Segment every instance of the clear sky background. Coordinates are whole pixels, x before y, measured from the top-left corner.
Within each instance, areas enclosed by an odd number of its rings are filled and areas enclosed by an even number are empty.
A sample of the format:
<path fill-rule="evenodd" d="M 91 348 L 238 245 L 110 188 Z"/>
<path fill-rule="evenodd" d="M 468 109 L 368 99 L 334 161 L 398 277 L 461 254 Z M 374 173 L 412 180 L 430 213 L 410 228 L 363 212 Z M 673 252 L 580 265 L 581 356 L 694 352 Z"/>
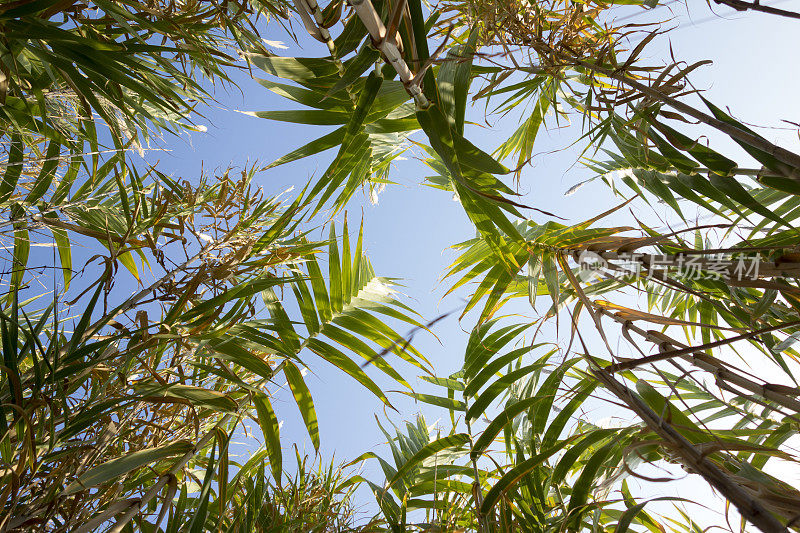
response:
<path fill-rule="evenodd" d="M 718 107 L 729 107 L 738 119 L 760 125 L 787 127 L 780 119 L 799 122 L 797 51 L 800 47 L 800 22 L 756 13 L 743 14 L 714 5 L 715 15 L 704 1 L 693 1 L 688 8 L 679 2 L 633 18 L 630 22 L 673 19 L 668 25 L 678 27 L 647 50 L 652 63 L 668 61 L 670 45 L 675 58 L 689 63 L 708 58 L 715 62 L 694 72 L 691 78 Z M 419 154 L 412 151 L 397 163 L 391 177 L 397 184 L 388 186 L 374 206 L 364 194 L 358 193 L 347 209 L 351 230 L 357 229 L 359 218 L 364 217 L 365 247 L 379 275 L 402 278 L 409 304 L 428 320 L 462 306 L 466 291 L 441 299 L 450 284 L 439 279 L 456 255 L 447 247 L 474 236 L 474 229 L 450 194 L 420 185 L 430 170 L 413 158 Z M 160 171 L 195 182 L 203 167 L 207 172 L 259 162 L 268 163 L 328 131 L 325 127 L 296 125 L 269 121 L 235 112 L 288 109 L 287 102 L 244 76 L 239 77 L 240 88 L 217 89 L 217 104 L 196 121 L 209 129 L 179 140 L 167 138 L 163 144 L 170 152 L 148 152 L 148 161 L 160 160 Z M 532 165 L 524 170 L 519 191 L 525 195 L 521 202 L 559 214 L 573 224 L 600 213 L 618 203 L 604 183 L 595 180 L 568 197 L 563 194 L 572 186 L 594 174 L 575 162 L 582 146 L 567 148 L 577 137 L 576 127 L 561 131 L 540 129 Z M 313 377 L 308 377 L 319 416 L 323 455 L 347 461 L 369 449 L 388 455 L 373 415 L 386 420 L 378 401 L 357 383 L 311 355 Z M 417 335 L 413 343 L 435 365 L 438 375 L 446 375 L 460 368 L 468 332 L 476 320 L 469 316 L 459 323 L 456 313 L 434 327 L 439 340 L 428 334 Z M 269 192 L 280 192 L 293 185 L 298 188 L 324 171 L 333 154 L 329 153 L 260 173 L 255 182 Z M 282 434 L 284 443 L 296 442 L 301 450 L 314 451 L 289 393 L 279 393 L 274 405 L 283 421 Z M 301 24 L 294 25 L 303 47 L 297 48 L 277 23 L 265 32 L 266 39 L 285 42 L 290 49 L 275 51 L 289 55 L 322 56 L 327 52 L 323 44 L 304 38 Z M 500 122 L 497 130 L 468 124 L 466 136 L 489 153 L 517 127 L 515 121 Z M 429 424 L 447 413 L 417 405 L 396 394 L 391 399 L 402 413 L 389 415 L 395 423 L 412 419 L 418 411 L 426 412 Z M 798 149 L 797 131 L 765 128 L 758 133 L 791 149 Z M 724 138 L 712 146 L 736 158 L 742 152 Z M 538 316 L 523 301 L 507 309 L 531 317 Z M 468 111 L 468 120 L 483 124 L 483 107 Z M 784 8 L 800 10 L 800 1 L 771 2 Z M 556 332 L 551 326 L 537 340 L 556 341 Z M 366 474 L 374 481 L 383 481 L 376 467 L 367 467 Z M 587 415 L 595 419 L 608 416 L 607 408 Z M 530 218 L 542 223 L 546 218 L 531 211 Z M 405 366 L 405 376 L 414 377 L 413 368 Z M 680 491 L 696 482 L 685 480 Z M 255 76 L 267 76 L 254 70 Z"/>

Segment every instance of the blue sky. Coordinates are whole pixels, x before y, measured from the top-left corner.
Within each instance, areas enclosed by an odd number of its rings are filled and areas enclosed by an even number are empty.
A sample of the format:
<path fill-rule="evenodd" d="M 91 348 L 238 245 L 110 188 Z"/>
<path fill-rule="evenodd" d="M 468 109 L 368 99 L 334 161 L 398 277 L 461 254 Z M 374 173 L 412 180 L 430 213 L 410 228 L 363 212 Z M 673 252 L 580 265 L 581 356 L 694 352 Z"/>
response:
<path fill-rule="evenodd" d="M 714 17 L 705 2 L 693 2 L 688 12 L 685 6 L 677 2 L 630 21 L 663 20 L 673 16 L 676 29 L 645 52 L 654 63 L 668 59 L 671 48 L 677 59 L 689 62 L 710 58 L 715 63 L 694 72 L 691 78 L 720 107 L 730 106 L 736 117 L 753 124 L 784 127 L 780 119 L 800 121 L 797 99 L 792 89 L 797 87 L 797 52 L 800 44 L 800 23 L 754 13 L 740 14 L 715 6 L 720 18 Z M 449 194 L 420 185 L 429 171 L 409 153 L 395 168 L 391 178 L 398 184 L 388 186 L 375 206 L 359 192 L 347 209 L 352 230 L 364 216 L 366 249 L 379 275 L 402 278 L 409 304 L 428 320 L 461 306 L 466 291 L 441 299 L 449 284 L 439 279 L 455 255 L 447 247 L 475 235 L 459 204 Z M 209 130 L 181 140 L 164 139 L 169 152 L 150 152 L 148 160 L 160 160 L 161 171 L 193 181 L 203 167 L 208 171 L 257 162 L 268 163 L 325 132 L 325 128 L 272 122 L 235 112 L 288 109 L 285 101 L 243 76 L 239 78 L 240 89 L 217 90 L 218 104 L 203 112 L 205 118 L 196 119 Z M 540 131 L 533 164 L 523 172 L 519 191 L 525 194 L 523 202 L 555 213 L 574 223 L 595 215 L 618 203 L 601 181 L 592 182 L 568 197 L 563 192 L 593 174 L 576 163 L 578 149 L 566 147 L 577 138 L 574 126 L 563 131 Z M 377 401 L 353 381 L 323 364 L 311 367 L 315 376 L 309 380 L 319 416 L 324 455 L 348 460 L 384 441 L 372 415 L 384 416 Z M 454 315 L 436 325 L 435 332 L 441 343 L 428 334 L 416 335 L 415 344 L 434 364 L 440 376 L 460 368 L 468 330 L 475 322 L 469 316 L 460 323 Z M 301 187 L 312 176 L 322 174 L 332 153 L 263 172 L 255 182 L 269 192 L 280 192 L 291 186 Z M 310 451 L 311 445 L 289 395 L 279 395 L 276 406 L 284 421 L 283 436 Z M 504 122 L 494 131 L 475 125 L 467 127 L 467 137 L 490 152 L 518 126 L 513 120 Z M 789 148 L 797 148 L 797 133 L 789 130 L 767 129 L 758 133 Z M 402 413 L 391 415 L 395 422 L 412 418 L 417 411 L 433 413 L 396 395 L 392 398 Z M 300 38 L 304 49 L 275 50 L 290 55 L 321 56 L 327 52 L 323 44 Z M 277 23 L 267 30 L 265 38 L 289 44 L 290 39 Z M 741 151 L 725 139 L 712 138 L 715 147 L 738 157 Z M 536 316 L 525 302 L 511 306 L 507 311 Z M 483 116 L 481 107 L 468 112 L 468 118 L 481 124 Z M 545 329 L 540 340 L 557 340 L 554 326 Z M 783 1 L 780 6 L 787 9 L 798 8 L 798 1 Z M 539 223 L 546 219 L 533 211 L 529 215 Z M 430 414 L 427 422 L 433 423 L 438 415 Z M 374 468 L 372 480 L 382 480 Z M 413 376 L 413 369 L 406 367 L 406 375 Z M 302 25 L 295 26 L 301 36 Z"/>

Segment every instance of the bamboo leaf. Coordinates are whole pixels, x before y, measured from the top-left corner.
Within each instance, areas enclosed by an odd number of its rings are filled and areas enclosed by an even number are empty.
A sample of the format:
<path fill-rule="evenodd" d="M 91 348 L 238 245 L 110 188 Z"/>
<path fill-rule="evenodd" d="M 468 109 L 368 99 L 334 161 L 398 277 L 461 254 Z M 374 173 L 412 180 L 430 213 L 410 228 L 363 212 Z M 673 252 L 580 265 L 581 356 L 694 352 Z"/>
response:
<path fill-rule="evenodd" d="M 257 415 L 257 420 L 262 430 L 264 438 L 264 443 L 267 451 L 274 480 L 279 483 L 282 478 L 282 453 L 280 444 L 279 425 L 271 404 L 268 397 L 262 394 L 254 395 L 253 401 Z"/>
<path fill-rule="evenodd" d="M 487 493 L 481 506 L 481 513 L 486 516 L 503 496 L 533 470 L 541 465 L 568 444 L 568 440 L 564 440 L 552 447 L 521 462 L 505 473 L 491 488 Z"/>
<path fill-rule="evenodd" d="M 461 447 L 467 444 L 470 439 L 469 435 L 463 433 L 459 433 L 438 439 L 426 444 L 402 465 L 397 471 L 393 478 L 389 480 L 388 487 L 389 488 L 402 479 L 415 468 L 422 464 L 424 460 L 446 449 Z"/>
<path fill-rule="evenodd" d="M 142 467 L 153 464 L 168 458 L 183 454 L 191 450 L 193 446 L 190 442 L 180 441 L 168 445 L 136 451 L 123 456 L 112 459 L 87 471 L 65 489 L 61 494 L 66 496 L 104 484 L 108 483 Z"/>
<path fill-rule="evenodd" d="M 286 361 L 284 368 L 284 373 L 295 400 L 300 411 L 316 451 L 319 450 L 320 443 L 319 430 L 316 413 L 312 397 L 300 371 L 291 361 Z"/>

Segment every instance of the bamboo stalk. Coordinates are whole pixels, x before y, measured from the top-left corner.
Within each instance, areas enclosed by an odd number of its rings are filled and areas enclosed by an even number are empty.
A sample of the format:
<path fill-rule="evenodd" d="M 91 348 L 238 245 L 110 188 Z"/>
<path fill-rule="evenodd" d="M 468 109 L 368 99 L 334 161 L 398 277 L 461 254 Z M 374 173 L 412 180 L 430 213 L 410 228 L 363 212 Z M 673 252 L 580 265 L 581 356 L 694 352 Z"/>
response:
<path fill-rule="evenodd" d="M 670 446 L 684 465 L 701 476 L 735 506 L 742 516 L 765 533 L 788 533 L 788 529 L 757 499 L 750 494 L 726 473 L 708 459 L 706 455 L 672 427 L 670 423 L 656 413 L 625 385 L 618 381 L 610 374 L 599 368 L 592 368 L 591 372 L 607 389 L 630 408 L 647 426 Z"/>
<path fill-rule="evenodd" d="M 348 0 L 370 35 L 373 44 L 397 72 L 406 90 L 413 98 L 418 108 L 427 108 L 430 104 L 418 85 L 415 81 L 414 75 L 402 57 L 396 42 L 387 38 L 387 30 L 370 0 Z"/>
<path fill-rule="evenodd" d="M 725 472 L 708 459 L 707 455 L 697 448 L 673 427 L 668 420 L 657 414 L 636 394 L 611 374 L 599 366 L 592 356 L 577 326 L 576 317 L 571 314 L 571 320 L 584 351 L 584 357 L 589 365 L 589 370 L 605 388 L 620 400 L 643 421 L 648 428 L 659 436 L 675 453 L 682 464 L 701 476 L 735 506 L 743 518 L 749 521 L 765 533 L 788 533 L 788 529 L 758 500 Z"/>
<path fill-rule="evenodd" d="M 385 59 L 396 71 L 406 90 L 419 108 L 427 108 L 430 104 L 421 90 L 413 73 L 404 60 L 398 46 L 397 36 L 388 36 L 388 31 L 370 0 L 348 0 L 349 5 L 353 8 L 369 33 L 373 46 L 380 51 Z M 324 27 L 324 17 L 316 0 L 293 0 L 309 34 L 327 45 L 330 53 L 337 65 L 340 75 L 344 75 L 344 67 L 340 60 L 336 57 L 335 46 L 329 31 Z M 348 89 L 352 100 L 356 98 Z M 313 21 L 309 16 L 313 16 Z"/>
<path fill-rule="evenodd" d="M 297 9 L 300 14 L 307 31 L 315 38 L 325 43 L 341 77 L 345 75 L 345 68 L 336 51 L 336 46 L 330 33 L 324 25 L 324 17 L 316 0 L 294 0 Z M 359 97 L 353 93 L 351 87 L 347 85 L 346 90 L 351 101 L 356 106 Z M 313 20 L 309 20 L 309 13 L 313 16 Z"/>

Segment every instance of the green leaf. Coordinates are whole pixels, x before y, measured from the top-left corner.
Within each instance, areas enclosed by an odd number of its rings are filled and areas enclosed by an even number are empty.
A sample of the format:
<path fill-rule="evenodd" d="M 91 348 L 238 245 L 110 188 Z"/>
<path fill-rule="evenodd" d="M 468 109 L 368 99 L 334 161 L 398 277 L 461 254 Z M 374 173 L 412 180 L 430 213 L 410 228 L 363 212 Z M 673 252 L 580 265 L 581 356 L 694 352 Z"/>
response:
<path fill-rule="evenodd" d="M 449 378 L 444 378 L 429 376 L 420 376 L 419 378 L 427 382 L 444 387 L 450 390 L 455 391 L 464 391 L 464 384 L 460 381 L 455 379 Z"/>
<path fill-rule="evenodd" d="M 546 424 L 565 374 L 579 359 L 575 359 L 564 361 L 549 375 L 536 392 L 536 396 L 541 399 L 541 405 L 537 406 L 533 416 L 529 416 L 532 428 L 535 435 L 542 435 L 545 430 Z"/>
<path fill-rule="evenodd" d="M 191 520 L 186 529 L 191 533 L 201 533 L 206 530 L 206 520 L 213 476 L 216 453 L 217 445 L 217 440 L 215 439 L 211 452 L 208 458 L 208 463 L 203 480 L 203 484 L 198 499 L 200 502 L 193 515 Z"/>
<path fill-rule="evenodd" d="M 401 393 L 411 397 L 418 401 L 432 405 L 437 406 L 456 411 L 466 411 L 466 405 L 462 402 L 451 398 L 447 398 L 438 396 L 419 393 L 403 391 L 398 391 Z"/>
<path fill-rule="evenodd" d="M 481 388 L 504 367 L 518 360 L 524 355 L 540 345 L 524 346 L 511 351 L 485 364 L 475 376 L 469 380 L 464 392 L 466 396 L 472 396 Z M 556 351 L 553 350 L 547 354 L 547 357 Z"/>
<path fill-rule="evenodd" d="M 56 141 L 51 141 L 48 145 L 45 155 L 45 159 L 33 186 L 25 199 L 25 203 L 32 204 L 42 197 L 49 189 L 55 176 L 55 171 L 58 165 L 61 147 L 60 143 Z"/>
<path fill-rule="evenodd" d="M 487 515 L 498 502 L 503 495 L 510 490 L 521 480 L 533 470 L 541 465 L 568 444 L 569 440 L 563 440 L 554 446 L 521 462 L 506 472 L 492 487 L 487 493 L 481 506 L 481 515 Z"/>
<path fill-rule="evenodd" d="M 444 112 L 456 132 L 463 135 L 466 106 L 471 79 L 472 64 L 479 32 L 476 26 L 470 32 L 467 41 L 464 45 L 457 45 L 449 50 L 446 59 L 440 68 L 437 79 L 438 87 Z"/>
<path fill-rule="evenodd" d="M 243 113 L 251 116 L 278 121 L 310 125 L 336 125 L 347 124 L 350 120 L 352 114 L 348 112 L 325 110 L 291 110 L 244 112 Z"/>
<path fill-rule="evenodd" d="M 397 481 L 402 479 L 413 469 L 420 465 L 426 459 L 445 449 L 461 447 L 467 444 L 470 439 L 469 435 L 463 433 L 459 433 L 438 439 L 427 444 L 420 449 L 399 468 L 393 478 L 389 480 L 388 487 L 392 487 Z"/>
<path fill-rule="evenodd" d="M 274 161 L 267 166 L 267 169 L 271 168 L 317 154 L 340 145 L 345 137 L 347 127 L 343 126 L 289 153 Z"/>
<path fill-rule="evenodd" d="M 618 446 L 617 442 L 613 440 L 594 452 L 582 469 L 580 474 L 572 486 L 572 491 L 569 502 L 567 513 L 571 518 L 571 522 L 574 528 L 579 528 L 580 520 L 590 493 L 598 483 L 599 478 L 598 474 L 609 454 Z"/>
<path fill-rule="evenodd" d="M 376 61 L 380 59 L 380 53 L 372 46 L 370 42 L 366 42 L 357 53 L 355 57 L 348 61 L 345 71 L 340 80 L 335 83 L 332 88 L 328 91 L 328 95 L 332 95 L 354 84 L 361 76 L 365 72 L 374 65 Z"/>
<path fill-rule="evenodd" d="M 542 258 L 537 254 L 531 254 L 528 264 L 528 296 L 531 307 L 535 309 L 536 298 L 538 294 L 539 280 L 542 269 Z"/>
<path fill-rule="evenodd" d="M 378 74 L 374 71 L 369 74 L 366 80 L 364 87 L 359 96 L 358 102 L 355 110 L 350 116 L 347 128 L 348 135 L 355 135 L 361 128 L 368 114 L 380 91 L 384 81 L 383 77 Z"/>
<path fill-rule="evenodd" d="M 781 217 L 776 215 L 772 210 L 762 205 L 752 197 L 742 185 L 732 177 L 727 178 L 713 174 L 709 174 L 709 179 L 714 187 L 715 187 L 730 198 L 743 206 L 760 215 L 791 228 L 790 223 L 786 221 Z"/>
<path fill-rule="evenodd" d="M 538 372 L 545 366 L 545 362 L 538 362 L 514 370 L 504 375 L 488 387 L 481 393 L 473 404 L 469 408 L 466 415 L 468 419 L 476 419 L 485 413 L 491 403 L 503 392 L 510 387 L 517 381 L 529 374 Z"/>
<path fill-rule="evenodd" d="M 467 178 L 459 161 L 453 134 L 447 120 L 435 105 L 426 109 L 417 111 L 417 120 L 428 137 L 432 147 L 448 169 L 456 193 L 469 218 L 480 232 L 484 235 L 495 250 L 500 251 L 505 244 L 504 240 L 497 232 L 498 228 L 514 240 L 523 240 L 516 228 L 507 218 L 500 207 L 512 209 L 511 204 L 496 191 L 490 190 L 481 190 L 481 187 Z"/>
<path fill-rule="evenodd" d="M 113 459 L 89 470 L 82 475 L 62 492 L 62 496 L 67 496 L 83 490 L 108 483 L 135 470 L 158 462 L 170 457 L 185 454 L 193 449 L 193 443 L 186 441 L 180 441 L 168 445 L 136 451 Z"/>
<path fill-rule="evenodd" d="M 551 480 L 552 484 L 559 484 L 563 482 L 569 472 L 575 468 L 576 464 L 583 453 L 592 446 L 597 443 L 619 432 L 613 429 L 597 429 L 595 428 L 579 437 L 580 440 L 572 445 L 563 455 L 559 460 L 556 466 L 552 469 Z"/>
<path fill-rule="evenodd" d="M 636 383 L 636 387 L 637 391 L 652 410 L 659 416 L 669 421 L 672 426 L 691 442 L 695 443 L 705 440 L 705 434 L 688 416 L 678 409 L 645 380 L 639 379 Z"/>
<path fill-rule="evenodd" d="M 316 259 L 312 257 L 306 264 L 311 284 L 313 290 L 316 307 L 320 320 L 326 322 L 331 320 L 332 316 L 332 311 L 328 292 L 322 272 Z"/>
<path fill-rule="evenodd" d="M 217 411 L 228 412 L 236 412 L 238 405 L 232 398 L 221 392 L 194 386 L 177 383 L 167 385 L 147 384 L 133 387 L 134 393 L 143 398 L 150 397 L 154 398 L 177 399 L 187 400 L 195 407 L 209 408 Z"/>
<path fill-rule="evenodd" d="M 556 263 L 556 259 L 554 253 L 550 252 L 545 252 L 542 257 L 542 270 L 548 291 L 552 299 L 554 308 L 558 308 L 560 288 L 558 272 L 558 267 Z"/>
<path fill-rule="evenodd" d="M 493 174 L 504 174 L 511 173 L 509 169 L 498 162 L 491 156 L 477 147 L 461 135 L 452 131 L 454 147 L 458 155 L 458 160 L 462 164 L 482 172 Z"/>
<path fill-rule="evenodd" d="M 790 175 L 793 169 L 787 168 L 787 165 L 781 162 L 773 156 L 742 141 L 737 138 L 730 137 L 750 155 L 760 163 L 769 169 L 782 174 Z M 754 136 L 755 137 L 768 143 L 768 141 L 728 115 L 701 95 L 699 95 L 715 117 L 720 120 L 734 126 L 739 129 Z"/>
<path fill-rule="evenodd" d="M 275 482 L 279 483 L 282 478 L 282 453 L 280 444 L 279 425 L 278 421 L 268 397 L 262 394 L 254 395 L 253 401 L 256 409 L 257 416 L 257 420 L 262 430 L 264 437 L 264 442 L 270 462 L 270 466 L 272 471 Z"/>
<path fill-rule="evenodd" d="M 217 296 L 204 301 L 193 307 L 183 315 L 182 320 L 189 321 L 194 320 L 220 308 L 230 301 L 246 301 L 251 297 L 264 291 L 283 284 L 292 279 L 288 277 L 259 277 L 237 285 L 221 294 Z"/>
<path fill-rule="evenodd" d="M 686 502 L 690 501 L 683 498 L 675 497 L 657 497 L 629 507 L 622 515 L 619 519 L 613 533 L 624 533 L 628 530 L 630 525 L 633 521 L 643 510 L 648 503 L 655 501 L 681 501 Z"/>
<path fill-rule="evenodd" d="M 257 79 L 255 80 L 261 85 L 276 94 L 290 100 L 309 107 L 325 110 L 335 110 L 344 111 L 348 110 L 352 105 L 349 99 L 342 99 L 337 96 L 331 96 L 327 97 L 319 92 L 292 85 L 283 84 L 264 79 Z"/>
<path fill-rule="evenodd" d="M 10 198 L 16 188 L 19 179 L 23 168 L 23 154 L 24 146 L 20 135 L 13 135 L 11 139 L 6 166 L 6 170 L 0 183 L 0 202 L 5 202 Z"/>
<path fill-rule="evenodd" d="M 658 135 L 652 129 L 647 132 L 647 136 L 654 142 L 661 153 L 667 160 L 671 164 L 678 170 L 686 174 L 692 174 L 698 166 L 695 162 L 688 158 Z"/>
<path fill-rule="evenodd" d="M 570 421 L 574 413 L 583 405 L 584 401 L 588 398 L 598 385 L 595 381 L 583 381 L 578 393 L 568 402 L 567 406 L 563 406 L 547 428 L 542 439 L 542 447 L 547 448 L 553 445 L 558 439 L 566 426 Z"/>
<path fill-rule="evenodd" d="M 516 402 L 508 406 L 498 415 L 494 418 L 475 441 L 471 451 L 471 457 L 475 461 L 494 440 L 503 429 L 511 424 L 516 416 L 527 410 L 543 400 L 541 397 L 537 397 L 526 398 Z"/>
<path fill-rule="evenodd" d="M 732 170 L 737 166 L 735 162 L 726 157 L 721 155 L 697 141 L 693 141 L 688 137 L 661 123 L 653 121 L 652 125 L 664 134 L 669 142 L 674 146 L 680 150 L 686 151 L 690 154 L 698 161 L 717 174 L 724 176 L 729 176 Z"/>
<path fill-rule="evenodd" d="M 30 238 L 28 229 L 27 216 L 26 211 L 18 204 L 14 204 L 11 209 L 11 217 L 13 221 L 14 235 L 13 260 L 11 266 L 12 270 L 11 277 L 11 287 L 15 289 L 21 288 L 27 268 L 30 251 Z"/>
<path fill-rule="evenodd" d="M 317 58 L 300 58 L 273 56 L 252 53 L 245 56 L 259 68 L 270 74 L 280 78 L 287 79 L 298 83 L 336 74 L 337 69 L 333 61 L 329 59 Z"/>
<path fill-rule="evenodd" d="M 371 379 L 367 375 L 363 370 L 342 352 L 330 345 L 317 339 L 312 339 L 307 342 L 307 347 L 315 353 L 324 359 L 340 369 L 355 379 L 376 396 L 387 406 L 391 406 L 391 404 L 381 388 Z"/>
<path fill-rule="evenodd" d="M 316 452 L 319 450 L 320 442 L 319 430 L 316 412 L 314 406 L 313 399 L 300 371 L 292 362 L 287 360 L 284 366 L 284 372 L 289 386 L 292 392 L 314 446 Z"/>
<path fill-rule="evenodd" d="M 330 301 L 332 313 L 338 313 L 342 311 L 344 303 L 342 272 L 342 268 L 339 256 L 337 237 L 335 229 L 335 223 L 331 222 L 329 237 L 328 263 L 330 290 Z"/>

